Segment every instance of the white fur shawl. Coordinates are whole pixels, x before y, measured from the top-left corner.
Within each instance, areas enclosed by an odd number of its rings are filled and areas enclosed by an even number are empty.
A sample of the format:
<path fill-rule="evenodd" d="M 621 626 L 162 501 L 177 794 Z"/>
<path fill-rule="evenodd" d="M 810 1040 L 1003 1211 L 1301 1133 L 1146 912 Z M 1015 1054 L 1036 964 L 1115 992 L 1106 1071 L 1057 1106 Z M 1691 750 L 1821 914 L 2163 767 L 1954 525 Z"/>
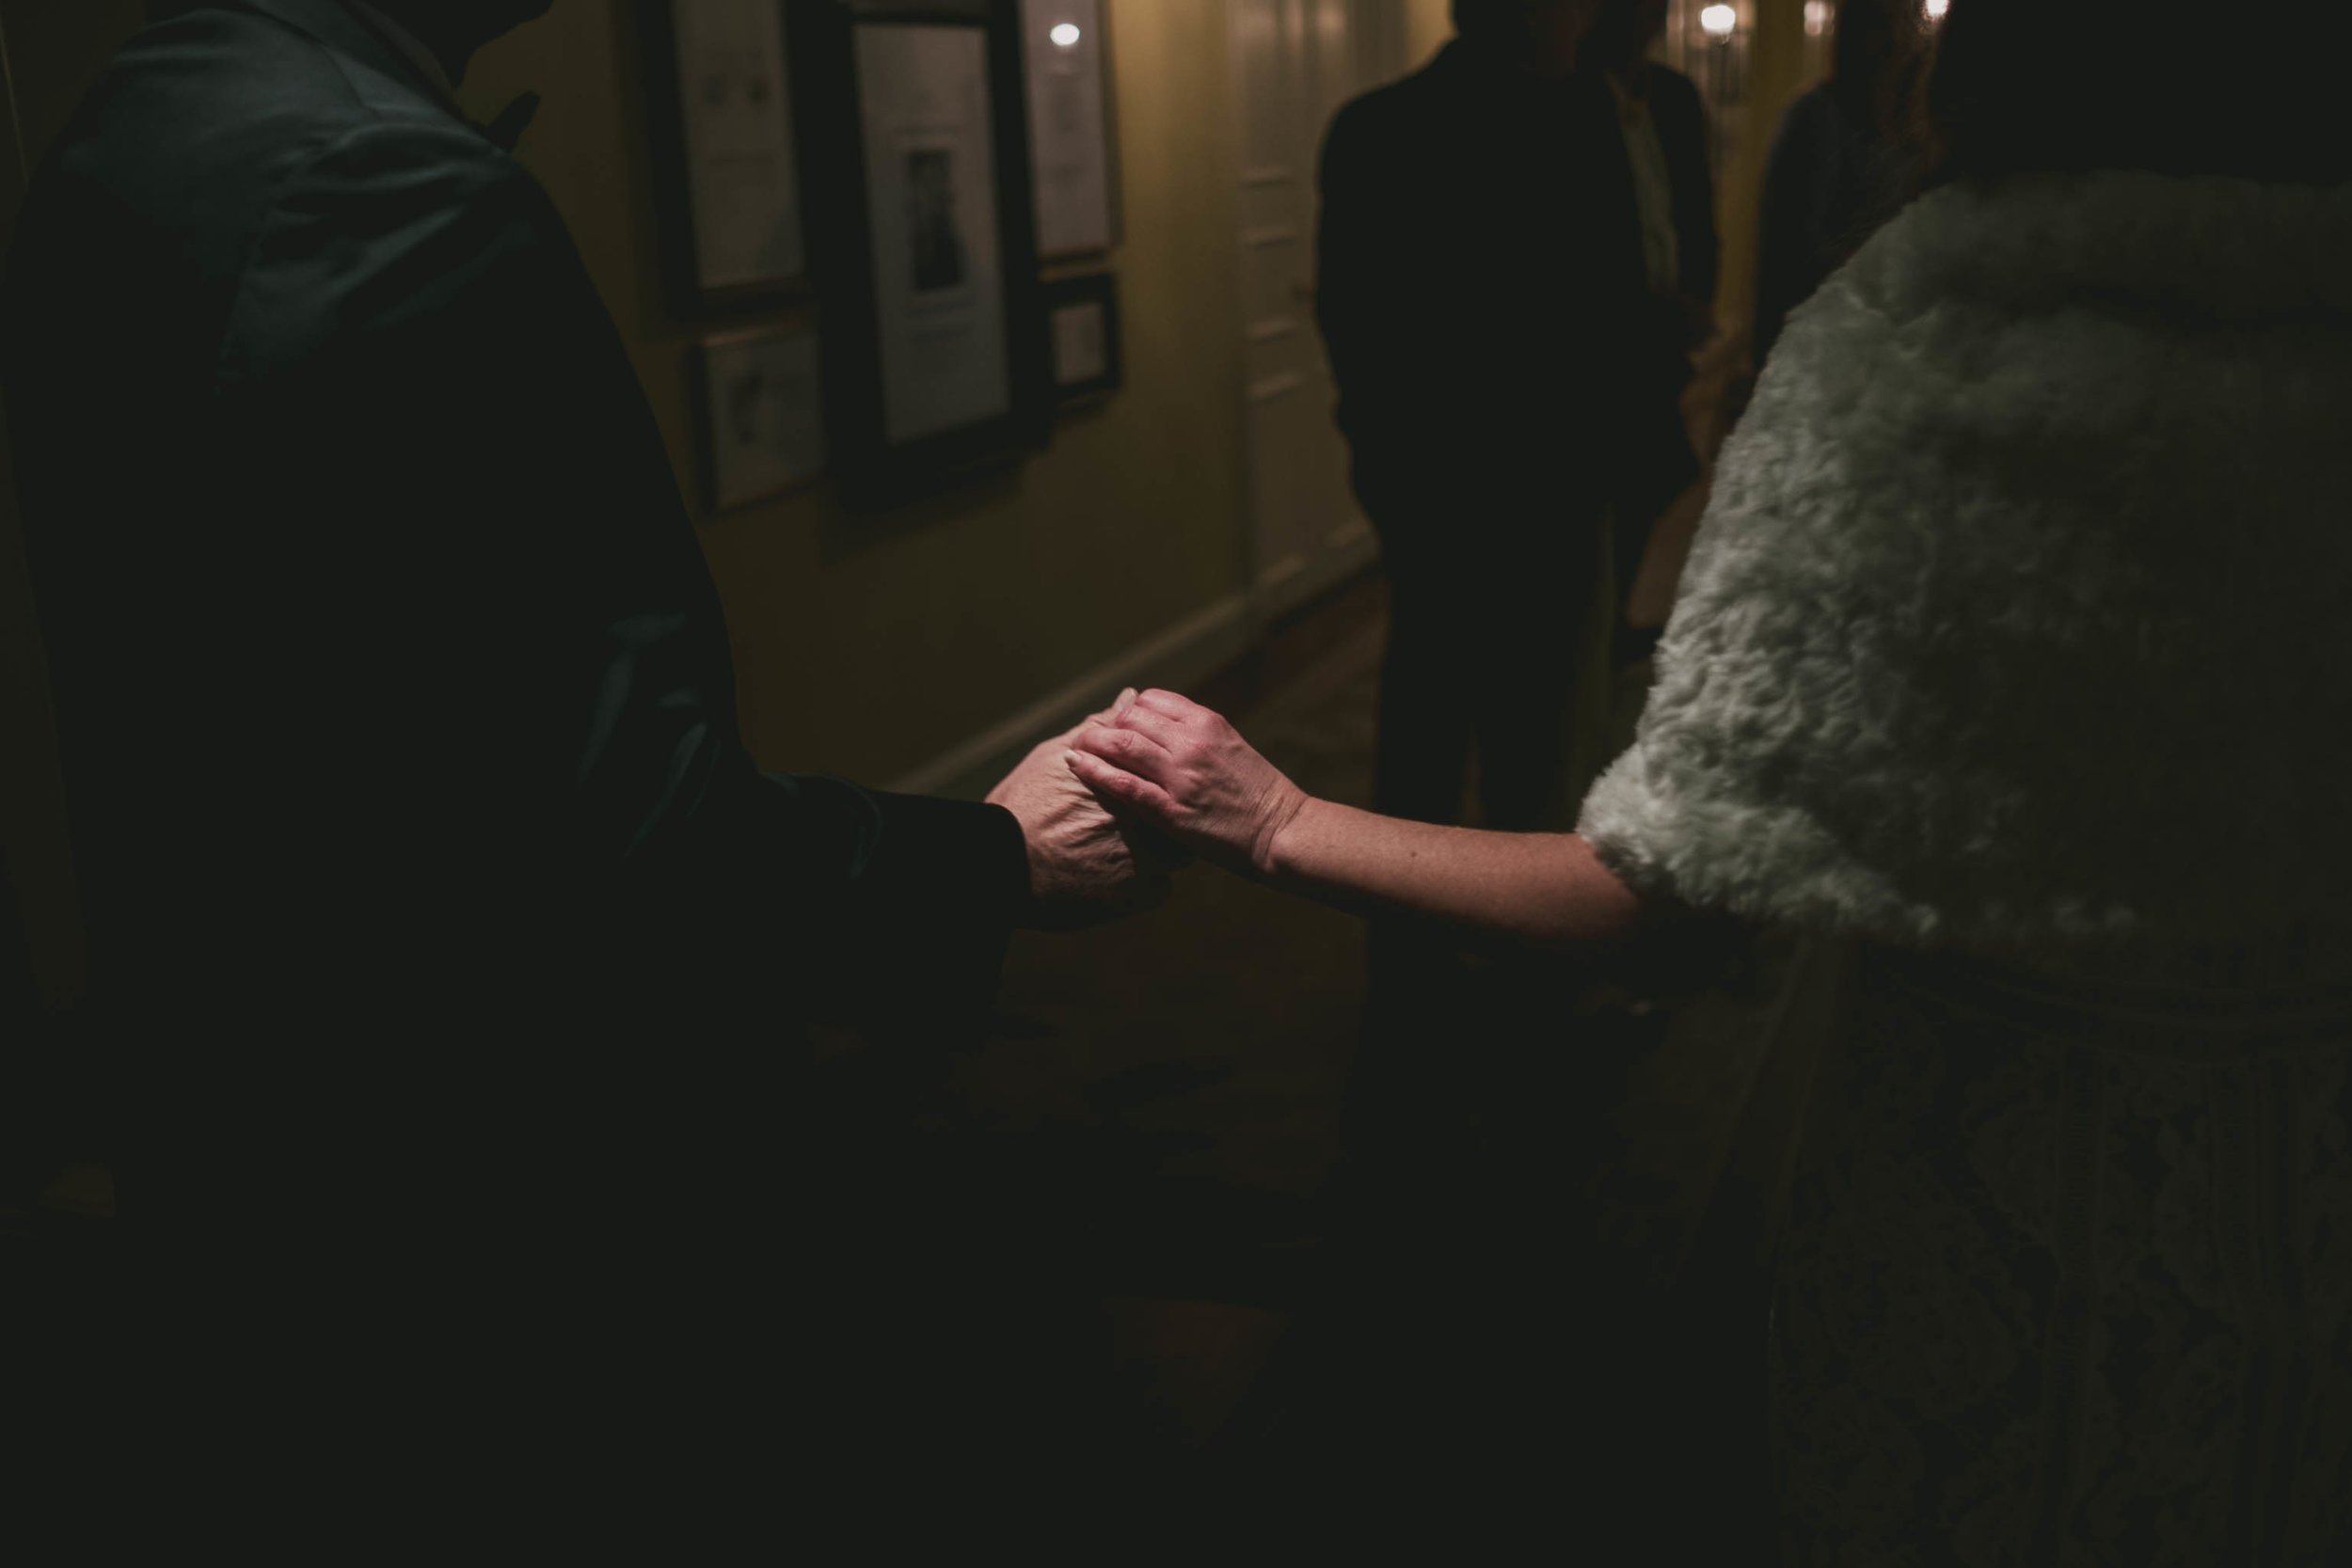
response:
<path fill-rule="evenodd" d="M 2109 173 L 1941 190 L 1909 208 L 1794 317 L 1731 442 L 1660 655 L 1658 683 L 1636 741 L 1587 798 L 1581 829 L 1621 876 L 1698 906 L 1875 939 L 2065 961 L 2085 954 L 2237 949 L 2296 938 L 2352 948 L 2352 194 Z"/>

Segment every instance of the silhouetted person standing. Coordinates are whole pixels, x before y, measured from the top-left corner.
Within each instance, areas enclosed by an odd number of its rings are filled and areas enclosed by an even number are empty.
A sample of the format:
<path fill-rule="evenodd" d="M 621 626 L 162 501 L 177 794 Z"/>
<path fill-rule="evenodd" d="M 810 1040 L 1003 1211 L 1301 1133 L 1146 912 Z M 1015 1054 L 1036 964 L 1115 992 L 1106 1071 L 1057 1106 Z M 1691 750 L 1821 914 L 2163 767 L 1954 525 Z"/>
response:
<path fill-rule="evenodd" d="M 1759 369 L 1779 339 L 1789 311 L 1810 297 L 1908 198 L 1918 182 L 1921 136 L 1915 130 L 1926 38 L 1918 0 L 1841 0 L 1836 19 L 1831 77 L 1797 98 L 1783 117 L 1768 163 L 1761 210 L 1757 289 L 1751 355 Z"/>
<path fill-rule="evenodd" d="M 1701 472 L 1681 412 L 1681 398 L 1692 377 L 1692 354 L 1713 334 L 1720 256 L 1705 106 L 1697 87 L 1686 76 L 1647 57 L 1667 24 L 1666 0 L 1600 0 L 1597 19 L 1580 52 L 1580 65 L 1603 78 L 1615 103 L 1641 234 L 1645 292 L 1623 303 L 1629 318 L 1641 324 L 1637 370 L 1624 395 L 1638 413 L 1632 443 L 1618 457 L 1619 479 L 1613 500 L 1613 564 L 1619 614 L 1656 521 Z M 1657 636 L 1620 629 L 1615 641 L 1620 657 L 1645 657 Z"/>
<path fill-rule="evenodd" d="M 1457 37 L 1424 71 L 1345 105 L 1329 130 L 1321 169 L 1318 313 L 1340 388 L 1339 420 L 1353 451 L 1353 484 L 1383 544 L 1393 616 L 1381 681 L 1375 792 L 1383 812 L 1440 823 L 1456 820 L 1470 757 L 1477 756 L 1481 817 L 1490 826 L 1524 830 L 1565 823 L 1578 654 L 1598 601 L 1612 483 L 1629 436 L 1624 397 L 1642 337 L 1624 307 L 1648 293 L 1634 195 L 1606 87 L 1572 71 L 1590 12 L 1589 0 L 1456 0 Z"/>
<path fill-rule="evenodd" d="M 1438 823 L 1456 822 L 1473 754 L 1483 824 L 1510 831 L 1567 827 L 1582 766 L 1597 768 L 1609 627 L 1611 519 L 1679 421 L 1661 359 L 1683 347 L 1677 266 L 1654 277 L 1617 99 L 1601 72 L 1577 67 L 1596 8 L 1586 0 L 1455 0 L 1456 39 L 1419 73 L 1350 103 L 1331 124 L 1322 161 L 1318 317 L 1332 358 L 1356 492 L 1383 542 L 1391 619 L 1381 680 L 1374 792 L 1383 813 Z M 1330 1322 L 1301 1342 L 1323 1345 L 1336 1389 L 1321 1397 L 1338 1485 L 1371 1495 L 1452 1497 L 1523 1466 L 1577 1486 L 1590 1475 L 1561 1477 L 1593 1403 L 1565 1354 L 1584 1318 L 1547 1284 L 1554 1261 L 1526 1243 L 1537 1232 L 1574 1248 L 1562 1207 L 1591 1153 L 1602 1053 L 1561 1052 L 1554 1027 L 1519 1022 L 1558 1013 L 1560 977 L 1543 961 L 1483 971 L 1460 962 L 1452 938 L 1400 921 L 1374 927 L 1368 1029 L 1349 1083 L 1339 1257 L 1351 1268 Z"/>
<path fill-rule="evenodd" d="M 912 1479 L 1019 1451 L 1020 1398 L 946 1389 L 957 1308 L 989 1291 L 979 1258 L 944 1253 L 986 1224 L 810 1099 L 805 1022 L 886 1019 L 912 1038 L 949 1037 L 989 993 L 1010 928 L 1109 910 L 1137 884 L 1110 821 L 1044 749 L 982 805 L 885 797 L 834 779 L 763 775 L 738 738 L 727 627 L 653 418 L 562 220 L 524 166 L 458 115 L 451 87 L 478 46 L 548 8 L 545 0 L 224 0 L 175 8 L 124 49 L 45 160 L 8 257 L 6 382 L 89 918 L 91 971 L 140 1130 L 122 1204 L 142 1248 L 121 1323 L 87 1328 L 98 1368 L 56 1351 L 73 1376 L 121 1366 L 120 1406 L 78 1397 L 84 1416 L 233 1509 L 252 1477 L 287 1495 L 357 1482 L 343 1517 L 414 1520 L 472 1494 L 511 1503 L 553 1476 L 598 1497 L 671 1497 L 679 1476 L 740 1503 L 841 1463 Z"/>

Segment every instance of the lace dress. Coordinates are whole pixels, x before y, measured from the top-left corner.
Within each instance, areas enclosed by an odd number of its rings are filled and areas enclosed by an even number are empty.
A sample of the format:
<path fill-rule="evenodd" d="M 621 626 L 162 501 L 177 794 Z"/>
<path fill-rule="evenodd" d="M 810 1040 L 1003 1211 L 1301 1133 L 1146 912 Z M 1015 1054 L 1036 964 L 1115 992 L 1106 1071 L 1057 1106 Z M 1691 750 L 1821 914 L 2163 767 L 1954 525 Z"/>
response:
<path fill-rule="evenodd" d="M 1799 1145 L 1774 1287 L 1771 1344 L 1772 1441 L 1783 1560 L 1810 1565 L 2262 1565 L 2352 1563 L 2352 997 L 2268 988 L 2260 993 L 2058 980 L 1866 948 L 1843 954 L 1836 1018 Z"/>

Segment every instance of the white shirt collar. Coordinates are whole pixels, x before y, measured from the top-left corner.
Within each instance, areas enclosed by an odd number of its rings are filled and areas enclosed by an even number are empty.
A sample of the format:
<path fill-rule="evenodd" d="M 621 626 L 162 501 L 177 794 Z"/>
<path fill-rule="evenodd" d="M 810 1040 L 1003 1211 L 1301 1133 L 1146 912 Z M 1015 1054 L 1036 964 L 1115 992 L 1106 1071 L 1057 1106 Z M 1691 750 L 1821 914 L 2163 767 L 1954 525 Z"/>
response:
<path fill-rule="evenodd" d="M 415 65 L 446 105 L 463 118 L 452 82 L 438 57 L 410 32 L 365 0 L 345 0 L 345 4 L 369 26 Z"/>

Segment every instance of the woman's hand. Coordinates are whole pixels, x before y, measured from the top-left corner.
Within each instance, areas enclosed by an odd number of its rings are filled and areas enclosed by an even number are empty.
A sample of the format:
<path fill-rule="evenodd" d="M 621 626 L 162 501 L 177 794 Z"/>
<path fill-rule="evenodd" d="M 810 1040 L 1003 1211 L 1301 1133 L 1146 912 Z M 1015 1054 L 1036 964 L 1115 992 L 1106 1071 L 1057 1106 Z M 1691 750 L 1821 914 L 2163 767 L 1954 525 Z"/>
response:
<path fill-rule="evenodd" d="M 1071 769 L 1114 810 L 1151 824 L 1180 844 L 1232 868 L 1272 874 L 1277 838 L 1308 803 L 1307 795 L 1250 747 L 1223 717 L 1171 692 L 1148 690 L 1113 720 L 1087 724 L 1073 737 Z"/>

